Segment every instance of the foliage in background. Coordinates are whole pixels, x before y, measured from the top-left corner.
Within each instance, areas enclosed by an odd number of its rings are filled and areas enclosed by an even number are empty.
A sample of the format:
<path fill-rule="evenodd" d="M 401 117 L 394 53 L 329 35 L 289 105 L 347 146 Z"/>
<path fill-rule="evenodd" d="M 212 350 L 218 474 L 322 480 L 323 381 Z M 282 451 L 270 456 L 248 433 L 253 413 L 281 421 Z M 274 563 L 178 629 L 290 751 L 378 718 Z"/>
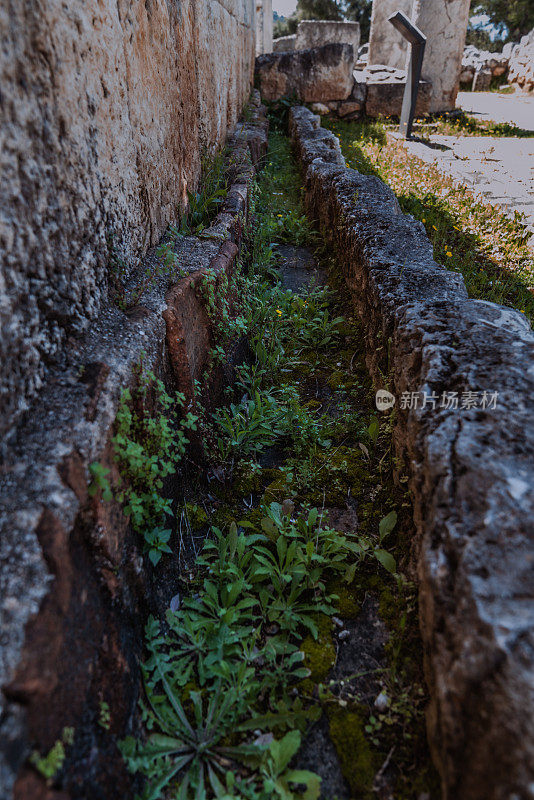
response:
<path fill-rule="evenodd" d="M 531 0 L 471 0 L 471 14 L 485 14 L 505 41 L 511 40 L 516 42 L 534 28 L 534 5 Z"/>

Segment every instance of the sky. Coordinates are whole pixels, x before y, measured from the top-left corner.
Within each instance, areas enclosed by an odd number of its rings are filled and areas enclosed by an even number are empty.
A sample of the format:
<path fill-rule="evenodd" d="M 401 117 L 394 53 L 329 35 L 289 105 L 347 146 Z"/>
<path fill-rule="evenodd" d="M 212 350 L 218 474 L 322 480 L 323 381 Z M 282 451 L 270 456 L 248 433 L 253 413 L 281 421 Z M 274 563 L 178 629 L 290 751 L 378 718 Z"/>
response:
<path fill-rule="evenodd" d="M 296 10 L 297 0 L 273 0 L 273 10 L 278 12 L 280 14 L 287 16 L 291 14 Z"/>

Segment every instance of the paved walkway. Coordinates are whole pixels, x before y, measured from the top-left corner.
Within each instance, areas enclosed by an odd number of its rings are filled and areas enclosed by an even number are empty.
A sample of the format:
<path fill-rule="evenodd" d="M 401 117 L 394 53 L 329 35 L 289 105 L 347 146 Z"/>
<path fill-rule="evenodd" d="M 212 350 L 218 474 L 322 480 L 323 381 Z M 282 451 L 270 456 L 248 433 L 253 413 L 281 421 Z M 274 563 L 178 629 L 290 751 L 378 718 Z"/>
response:
<path fill-rule="evenodd" d="M 526 130 L 534 130 L 534 95 L 528 95 L 518 92 L 511 94 L 501 94 L 497 92 L 459 92 L 457 99 L 456 107 L 462 109 L 476 118 L 498 122 L 508 122 Z"/>
<path fill-rule="evenodd" d="M 454 136 L 432 135 L 429 142 L 413 141 L 405 143 L 407 150 L 427 162 L 433 162 L 460 183 L 467 186 L 484 200 L 511 214 L 515 211 L 525 213 L 528 226 L 534 233 L 534 138 L 512 138 L 481 136 Z M 500 122 L 510 122 L 524 129 L 534 130 L 534 96 L 528 96 L 517 92 L 511 95 L 488 92 L 459 92 L 457 106 L 475 117 Z M 529 245 L 534 250 L 534 236 Z"/>
<path fill-rule="evenodd" d="M 534 232 L 534 138 L 478 137 L 432 135 L 430 142 L 416 141 L 405 142 L 408 151 L 427 162 L 434 162 L 461 184 L 468 186 L 476 195 L 512 214 L 515 210 L 526 214 L 528 227 Z"/>

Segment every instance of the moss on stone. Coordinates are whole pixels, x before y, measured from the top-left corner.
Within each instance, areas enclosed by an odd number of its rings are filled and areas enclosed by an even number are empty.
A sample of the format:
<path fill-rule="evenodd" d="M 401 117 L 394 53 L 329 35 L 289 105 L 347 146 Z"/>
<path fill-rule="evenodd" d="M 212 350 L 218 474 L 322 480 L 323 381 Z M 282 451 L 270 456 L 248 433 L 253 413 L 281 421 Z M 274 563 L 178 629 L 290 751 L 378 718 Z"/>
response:
<path fill-rule="evenodd" d="M 300 683 L 300 690 L 307 695 L 312 693 L 317 683 L 324 681 L 335 662 L 336 654 L 333 637 L 333 623 L 331 618 L 324 614 L 319 614 L 314 618 L 318 631 L 318 636 L 316 640 L 310 633 L 305 637 L 300 646 L 300 650 L 304 653 L 304 666 L 310 670 L 310 675 Z"/>
<path fill-rule="evenodd" d="M 349 586 L 340 579 L 336 579 L 328 584 L 327 588 L 329 593 L 336 595 L 338 599 L 336 602 L 339 616 L 345 619 L 355 619 L 358 615 L 361 609 L 361 605 L 356 598 L 358 589 L 354 585 Z"/>
<path fill-rule="evenodd" d="M 240 498 L 255 493 L 261 492 L 265 480 L 262 469 L 257 468 L 250 462 L 246 461 L 239 464 L 236 471 L 232 485 L 232 490 L 235 495 Z"/>
<path fill-rule="evenodd" d="M 379 752 L 373 752 L 365 737 L 364 727 L 366 723 L 366 714 L 363 706 L 354 706 L 347 708 L 328 706 L 327 711 L 329 722 L 330 736 L 335 747 L 341 764 L 342 773 L 347 781 L 354 796 L 361 800 L 366 800 L 374 796 L 372 792 L 373 779 L 383 760 Z"/>
<path fill-rule="evenodd" d="M 204 527 L 208 522 L 208 516 L 205 510 L 200 506 L 193 503 L 187 502 L 185 506 L 188 521 L 193 531 L 196 531 Z"/>
<path fill-rule="evenodd" d="M 277 477 L 266 486 L 263 498 L 263 502 L 268 505 L 274 502 L 281 502 L 291 495 L 291 488 L 288 484 L 284 473 L 279 472 Z"/>

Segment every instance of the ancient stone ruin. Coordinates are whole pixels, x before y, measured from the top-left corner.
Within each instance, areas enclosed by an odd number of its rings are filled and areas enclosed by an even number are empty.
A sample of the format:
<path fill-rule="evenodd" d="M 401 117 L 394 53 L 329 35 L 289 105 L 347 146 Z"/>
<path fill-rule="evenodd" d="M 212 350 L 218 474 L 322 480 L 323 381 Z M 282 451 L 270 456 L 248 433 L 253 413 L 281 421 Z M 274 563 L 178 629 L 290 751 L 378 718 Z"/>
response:
<path fill-rule="evenodd" d="M 498 58 L 464 49 L 468 0 L 374 0 L 370 42 L 362 47 L 357 22 L 300 20 L 296 34 L 273 41 L 272 0 L 29 3 L 14 0 L 1 14 L 0 369 L 0 800 L 74 800 L 121 797 L 316 800 L 404 797 L 432 800 L 532 800 L 534 781 L 534 371 L 534 337 L 524 311 L 469 296 L 462 274 L 439 263 L 424 227 L 362 157 L 361 172 L 348 167 L 337 134 L 323 126 L 400 116 L 406 80 L 407 45 L 387 18 L 400 7 L 428 36 L 416 114 L 452 110 L 461 80 L 480 86 L 489 73 L 532 89 L 532 34 Z"/>

